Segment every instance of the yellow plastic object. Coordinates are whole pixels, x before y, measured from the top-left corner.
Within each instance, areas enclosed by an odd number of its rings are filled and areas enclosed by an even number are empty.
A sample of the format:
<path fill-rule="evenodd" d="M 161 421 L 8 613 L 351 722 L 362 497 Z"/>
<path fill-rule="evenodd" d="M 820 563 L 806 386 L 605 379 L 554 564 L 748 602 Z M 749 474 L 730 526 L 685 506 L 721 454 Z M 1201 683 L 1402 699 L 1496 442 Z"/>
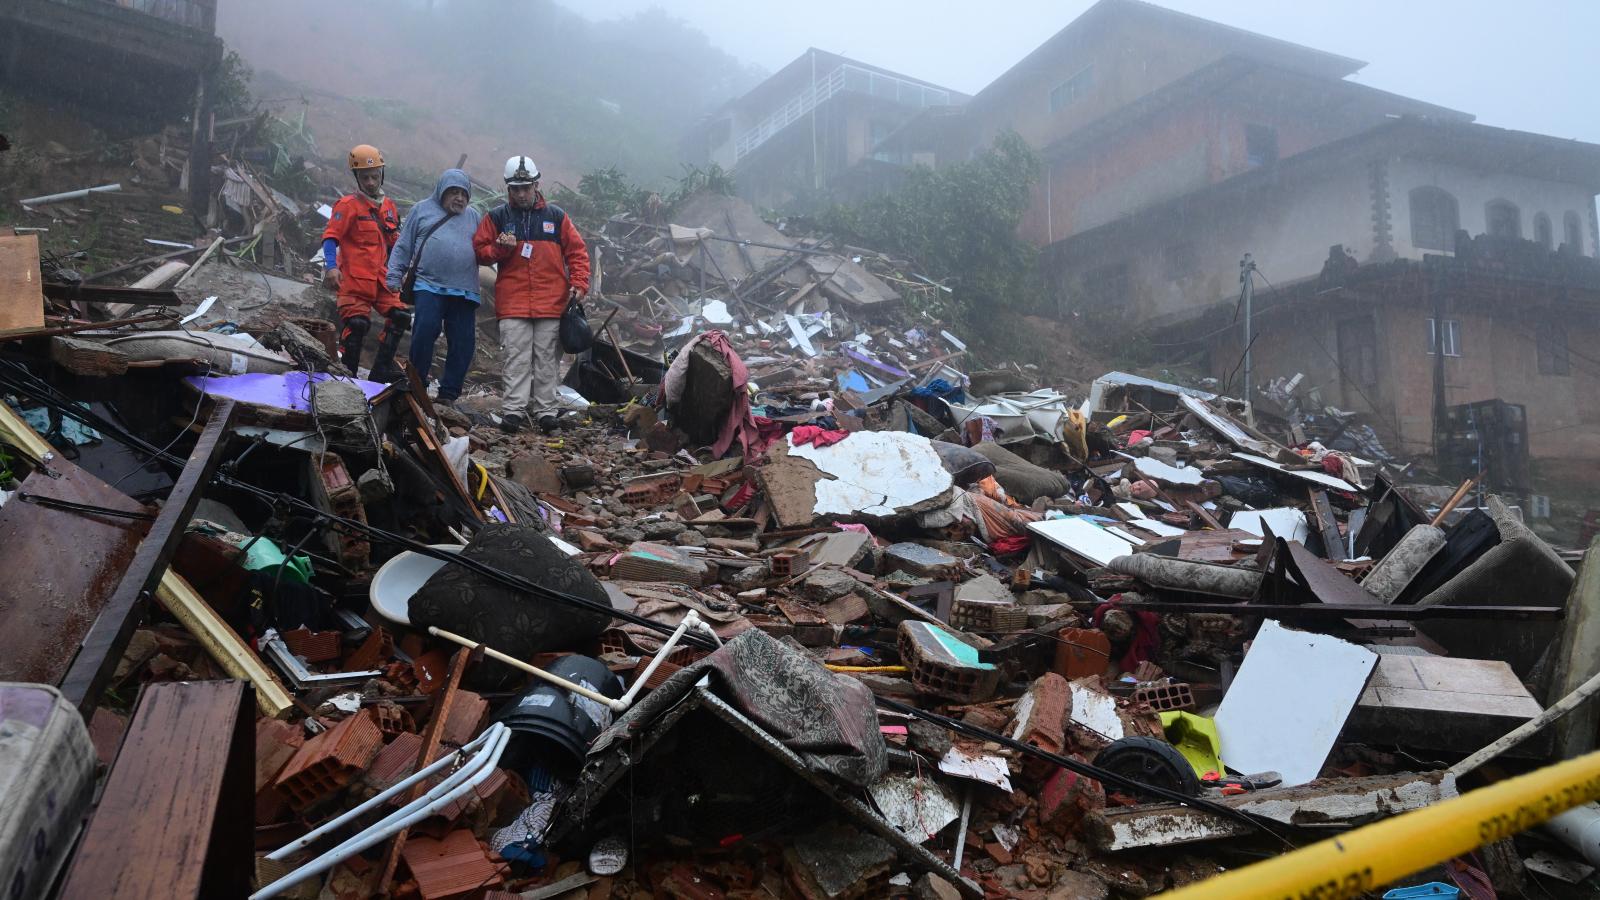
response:
<path fill-rule="evenodd" d="M 829 671 L 839 672 L 900 674 L 909 671 L 908 667 L 901 665 L 867 666 L 853 666 L 833 664 L 824 664 Z"/>
<path fill-rule="evenodd" d="M 1423 808 L 1374 823 L 1295 851 L 1181 889 L 1170 895 L 1175 900 L 1277 900 L 1288 897 L 1356 897 L 1483 845 L 1532 828 L 1569 809 L 1600 797 L 1600 752 L 1593 752 Z"/>
<path fill-rule="evenodd" d="M 174 205 L 162 205 L 162 210 L 172 214 L 179 215 L 184 214 L 184 208 Z"/>
<path fill-rule="evenodd" d="M 1119 415 L 1107 423 L 1107 428 L 1113 429 L 1129 418 L 1125 415 Z"/>
<path fill-rule="evenodd" d="M 1169 711 L 1159 713 L 1166 739 L 1180 752 L 1202 778 L 1210 772 L 1223 773 L 1224 767 L 1220 757 L 1220 738 L 1213 719 L 1182 711 Z"/>

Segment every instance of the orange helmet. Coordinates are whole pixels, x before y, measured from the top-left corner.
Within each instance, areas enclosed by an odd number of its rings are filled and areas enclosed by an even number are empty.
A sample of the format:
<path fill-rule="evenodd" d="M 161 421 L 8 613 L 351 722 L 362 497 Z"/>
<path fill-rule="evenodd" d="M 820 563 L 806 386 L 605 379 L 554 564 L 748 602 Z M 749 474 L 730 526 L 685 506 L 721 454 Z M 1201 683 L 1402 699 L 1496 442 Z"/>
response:
<path fill-rule="evenodd" d="M 372 145 L 362 144 L 351 149 L 348 156 L 348 166 L 352 171 L 384 167 L 385 163 L 381 151 Z"/>

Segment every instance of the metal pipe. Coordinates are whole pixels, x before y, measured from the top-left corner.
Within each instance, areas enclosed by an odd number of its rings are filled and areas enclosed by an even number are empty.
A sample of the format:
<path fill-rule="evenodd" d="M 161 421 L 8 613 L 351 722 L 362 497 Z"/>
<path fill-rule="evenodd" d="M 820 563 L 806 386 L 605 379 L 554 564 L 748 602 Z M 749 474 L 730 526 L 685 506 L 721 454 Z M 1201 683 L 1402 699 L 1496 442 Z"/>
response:
<path fill-rule="evenodd" d="M 403 792 L 412 785 L 431 776 L 452 763 L 456 757 L 474 752 L 496 735 L 496 729 L 492 727 L 485 730 L 479 737 L 444 756 L 365 802 L 297 839 L 267 854 L 267 858 L 277 860 L 310 846 L 322 837 Z"/>
<path fill-rule="evenodd" d="M 428 629 L 430 634 L 459 644 L 469 649 L 482 649 L 485 656 L 498 660 L 586 698 L 602 704 L 616 712 L 621 712 L 626 708 L 626 704 L 619 700 L 610 698 L 503 653 L 495 649 L 430 625 Z"/>
<path fill-rule="evenodd" d="M 406 828 L 432 815 L 474 788 L 494 771 L 509 739 L 510 730 L 499 722 L 487 729 L 483 737 L 490 737 L 490 743 L 470 761 L 420 798 L 393 813 L 308 863 L 251 895 L 249 900 L 265 900 L 330 869 L 342 861 L 375 845 Z M 407 780 L 407 785 L 426 775 L 420 773 Z"/>
<path fill-rule="evenodd" d="M 122 187 L 119 182 L 106 185 L 42 196 L 25 199 L 19 202 L 24 206 L 35 206 L 87 197 L 90 193 L 120 192 Z"/>

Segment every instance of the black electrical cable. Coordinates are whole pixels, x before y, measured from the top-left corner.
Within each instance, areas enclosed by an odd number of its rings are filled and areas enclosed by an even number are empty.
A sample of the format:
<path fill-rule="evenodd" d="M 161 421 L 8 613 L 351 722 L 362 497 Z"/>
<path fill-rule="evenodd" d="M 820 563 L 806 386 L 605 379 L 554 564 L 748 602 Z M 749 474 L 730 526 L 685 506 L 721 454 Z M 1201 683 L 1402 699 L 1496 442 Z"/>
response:
<path fill-rule="evenodd" d="M 219 470 L 216 481 L 265 499 L 270 498 L 328 523 L 331 528 L 400 546 L 419 554 L 463 567 L 500 584 L 541 598 L 571 605 L 635 624 L 668 636 L 676 628 L 584 597 L 558 591 L 458 554 L 438 550 L 407 537 L 365 523 L 332 515 L 298 498 L 255 486 Z M 884 709 L 918 718 L 959 734 L 995 743 L 1110 785 L 1198 809 L 1262 830 L 1292 847 L 1269 820 L 1203 798 L 1191 797 L 1159 786 L 1142 783 L 1117 773 L 1008 738 L 1004 735 L 887 698 L 875 697 L 875 702 Z M 103 432 L 173 463 L 179 460 L 113 425 Z M 692 630 L 680 640 L 713 651 L 718 643 Z M 62 413 L 84 421 L 98 416 L 62 402 Z M 49 406 L 60 401 L 33 397 Z M 10 380 L 0 374 L 0 384 Z M 13 390 L 28 393 L 14 385 Z"/>

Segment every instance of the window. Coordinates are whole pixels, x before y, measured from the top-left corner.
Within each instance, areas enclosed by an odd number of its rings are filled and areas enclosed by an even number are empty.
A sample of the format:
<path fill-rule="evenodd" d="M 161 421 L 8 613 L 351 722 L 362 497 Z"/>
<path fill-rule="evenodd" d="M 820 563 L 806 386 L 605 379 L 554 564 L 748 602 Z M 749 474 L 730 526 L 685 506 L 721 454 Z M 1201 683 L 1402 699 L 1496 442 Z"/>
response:
<path fill-rule="evenodd" d="M 1549 216 L 1541 212 L 1534 215 L 1533 226 L 1534 241 L 1547 250 L 1554 250 L 1552 224 Z"/>
<path fill-rule="evenodd" d="M 1051 90 L 1049 97 L 1050 111 L 1054 113 L 1083 98 L 1094 85 L 1093 65 L 1085 67 Z"/>
<path fill-rule="evenodd" d="M 1270 126 L 1255 124 L 1246 124 L 1246 147 L 1247 163 L 1251 166 L 1260 166 L 1275 163 L 1278 158 L 1278 144 L 1276 128 Z"/>
<path fill-rule="evenodd" d="M 1377 345 L 1375 324 L 1371 315 L 1359 318 L 1340 321 L 1337 326 L 1337 338 L 1338 360 L 1342 382 L 1359 389 L 1369 389 L 1377 387 Z M 1352 405 L 1348 392 L 1346 398 L 1347 405 Z"/>
<path fill-rule="evenodd" d="M 1570 357 L 1568 347 L 1567 331 L 1557 322 L 1549 318 L 1538 321 L 1535 327 L 1536 351 L 1538 370 L 1540 375 L 1565 376 L 1570 375 Z"/>
<path fill-rule="evenodd" d="M 1584 255 L 1584 244 L 1579 215 L 1575 212 L 1569 211 L 1564 214 L 1564 241 L 1570 252 L 1579 255 Z"/>
<path fill-rule="evenodd" d="M 1486 204 L 1485 210 L 1487 233 L 1492 236 L 1506 238 L 1521 238 L 1522 230 L 1519 207 L 1505 200 L 1495 200 Z"/>
<path fill-rule="evenodd" d="M 1445 319 L 1443 323 L 1443 348 L 1445 357 L 1461 357 L 1460 321 Z M 1437 353 L 1438 335 L 1439 330 L 1436 326 L 1437 319 L 1428 318 L 1428 355 Z"/>
<path fill-rule="evenodd" d="M 1454 252 L 1455 247 L 1455 233 L 1459 227 L 1458 201 L 1449 193 L 1435 186 L 1425 186 L 1410 190 L 1409 199 L 1412 244 L 1415 248 Z"/>

